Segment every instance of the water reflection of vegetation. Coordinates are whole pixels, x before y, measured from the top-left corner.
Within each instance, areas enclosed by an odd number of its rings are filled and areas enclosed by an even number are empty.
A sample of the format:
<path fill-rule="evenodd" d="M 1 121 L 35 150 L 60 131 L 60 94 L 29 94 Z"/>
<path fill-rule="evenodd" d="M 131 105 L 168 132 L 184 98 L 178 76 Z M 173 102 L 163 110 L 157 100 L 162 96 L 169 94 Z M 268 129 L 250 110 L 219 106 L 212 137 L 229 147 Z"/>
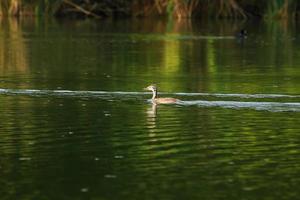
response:
<path fill-rule="evenodd" d="M 175 23 L 168 24 L 164 21 L 147 21 L 147 23 L 136 21 L 135 23 L 125 22 L 112 24 L 108 22 L 103 24 L 104 29 L 91 37 L 87 38 L 83 35 L 90 33 L 91 29 L 98 29 L 96 25 L 91 22 L 77 22 L 61 29 L 58 37 L 51 41 L 45 39 L 54 36 L 48 29 L 49 25 L 43 25 L 24 23 L 20 24 L 13 20 L 4 22 L 2 26 L 3 35 L 10 35 L 10 37 L 2 37 L 3 43 L 1 63 L 2 76 L 11 71 L 19 71 L 25 77 L 29 75 L 32 81 L 36 83 L 35 89 L 52 88 L 60 88 L 63 84 L 66 89 L 80 89 L 99 90 L 94 84 L 98 82 L 102 89 L 111 88 L 117 90 L 130 88 L 134 90 L 141 90 L 137 86 L 143 86 L 153 82 L 159 83 L 163 91 L 207 91 L 224 92 L 228 91 L 241 93 L 266 92 L 280 90 L 284 93 L 298 93 L 298 88 L 294 87 L 298 68 L 293 67 L 296 63 L 297 56 L 295 52 L 296 45 L 294 38 L 295 26 L 282 26 L 279 22 L 261 24 L 262 30 L 252 30 L 251 24 L 224 22 L 217 26 L 213 23 L 195 23 L 182 21 Z M 231 36 L 242 26 L 249 26 L 250 39 L 242 42 L 237 41 L 233 38 L 229 39 L 220 39 L 212 37 L 209 30 L 213 30 L 215 36 Z M 25 42 L 23 31 L 30 30 L 36 26 L 35 34 L 39 35 L 38 42 Z M 129 77 L 135 77 L 135 81 L 128 81 L 120 86 L 118 81 L 120 74 L 125 74 Z M 254 62 L 252 53 L 254 42 L 256 50 L 260 52 Z M 134 34 L 124 34 L 124 23 Z M 61 28 L 61 25 L 53 22 L 47 22 L 53 27 Z M 108 35 L 104 31 L 110 31 L 113 26 L 116 33 Z M 29 48 L 32 56 L 30 61 L 28 61 L 28 50 Z M 30 76 L 28 69 L 28 62 L 32 64 Z M 208 37 L 205 39 L 197 39 L 198 35 Z M 90 79 L 90 86 L 85 81 L 86 77 Z M 141 34 L 150 31 L 158 34 Z M 51 79 L 52 75 L 56 77 L 56 82 Z M 178 33 L 178 31 L 189 33 L 187 34 Z M 22 79 L 23 88 L 26 82 Z M 82 34 L 82 29 L 87 30 Z M 188 76 L 190 81 L 185 81 Z M 277 48 L 284 45 L 285 48 Z M 257 79 L 251 79 L 255 75 Z M 264 84 L 268 87 L 260 87 Z"/>
<path fill-rule="evenodd" d="M 28 61 L 27 48 L 24 39 L 22 35 L 23 33 L 21 28 L 16 20 L 10 19 L 2 21 L 1 29 L 0 46 L 1 44 L 0 51 L 0 72 L 3 76 L 4 75 L 14 72 L 15 73 L 24 73 L 28 72 Z"/>

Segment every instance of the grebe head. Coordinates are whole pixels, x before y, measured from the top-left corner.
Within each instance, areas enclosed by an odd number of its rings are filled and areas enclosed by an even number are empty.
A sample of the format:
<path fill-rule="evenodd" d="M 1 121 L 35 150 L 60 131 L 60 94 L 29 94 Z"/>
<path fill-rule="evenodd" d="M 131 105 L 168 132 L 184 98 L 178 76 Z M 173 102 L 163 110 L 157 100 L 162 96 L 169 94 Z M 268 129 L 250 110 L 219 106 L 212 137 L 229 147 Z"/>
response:
<path fill-rule="evenodd" d="M 143 89 L 148 90 L 149 90 L 153 92 L 156 92 L 157 91 L 157 87 L 154 85 L 150 85 L 147 87 Z"/>
<path fill-rule="evenodd" d="M 147 87 L 143 89 L 152 91 L 153 97 L 152 95 L 152 99 L 155 99 L 157 96 L 157 87 L 154 85 L 150 85 Z"/>

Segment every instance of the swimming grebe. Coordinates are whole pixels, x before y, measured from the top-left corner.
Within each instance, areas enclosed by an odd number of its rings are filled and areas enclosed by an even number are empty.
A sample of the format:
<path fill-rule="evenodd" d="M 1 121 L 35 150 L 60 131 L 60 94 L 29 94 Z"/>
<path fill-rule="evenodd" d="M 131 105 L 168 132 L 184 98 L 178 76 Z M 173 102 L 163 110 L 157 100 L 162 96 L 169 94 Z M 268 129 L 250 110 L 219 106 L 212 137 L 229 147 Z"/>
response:
<path fill-rule="evenodd" d="M 153 95 L 152 98 L 152 102 L 156 104 L 170 104 L 178 102 L 180 100 L 173 98 L 158 98 L 157 92 L 157 88 L 155 85 L 151 85 L 143 89 L 152 91 Z"/>

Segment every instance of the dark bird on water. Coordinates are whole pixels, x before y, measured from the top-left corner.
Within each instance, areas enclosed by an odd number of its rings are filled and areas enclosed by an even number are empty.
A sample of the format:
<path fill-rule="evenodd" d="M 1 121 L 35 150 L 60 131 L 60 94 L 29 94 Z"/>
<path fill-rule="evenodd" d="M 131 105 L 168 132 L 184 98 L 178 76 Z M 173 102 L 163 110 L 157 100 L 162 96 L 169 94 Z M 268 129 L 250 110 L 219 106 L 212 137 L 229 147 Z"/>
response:
<path fill-rule="evenodd" d="M 242 39 L 247 38 L 247 31 L 245 29 L 241 29 L 236 35 L 237 38 Z"/>

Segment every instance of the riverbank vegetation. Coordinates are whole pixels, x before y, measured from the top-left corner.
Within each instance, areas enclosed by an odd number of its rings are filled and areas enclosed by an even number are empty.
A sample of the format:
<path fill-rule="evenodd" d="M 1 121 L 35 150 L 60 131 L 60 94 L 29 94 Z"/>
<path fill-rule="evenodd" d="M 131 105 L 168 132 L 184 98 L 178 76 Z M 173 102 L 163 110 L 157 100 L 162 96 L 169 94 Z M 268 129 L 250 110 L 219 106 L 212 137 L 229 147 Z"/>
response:
<path fill-rule="evenodd" d="M 138 17 L 159 16 L 163 16 L 176 19 L 197 17 L 200 18 L 226 18 L 235 19 L 239 18 L 243 19 L 252 18 L 265 18 L 269 19 L 273 18 L 288 19 L 292 18 L 296 19 L 299 15 L 300 5 L 297 0 L 274 0 L 270 1 L 252 0 L 146 0 L 148 1 L 142 0 L 0 0 L 0 16 L 45 16 L 68 17 L 91 17 L 96 18 L 119 17 Z"/>

